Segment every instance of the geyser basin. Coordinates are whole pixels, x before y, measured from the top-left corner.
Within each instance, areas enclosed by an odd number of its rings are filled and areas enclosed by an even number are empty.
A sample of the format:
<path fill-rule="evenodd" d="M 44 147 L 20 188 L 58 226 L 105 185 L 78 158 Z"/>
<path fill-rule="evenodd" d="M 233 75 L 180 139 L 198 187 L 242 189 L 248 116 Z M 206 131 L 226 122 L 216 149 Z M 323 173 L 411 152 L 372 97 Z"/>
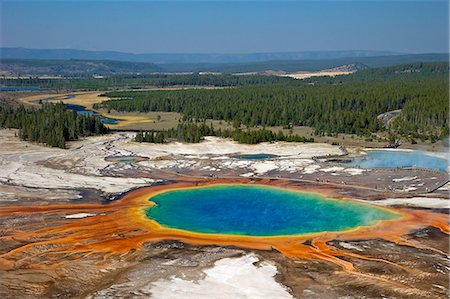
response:
<path fill-rule="evenodd" d="M 380 220 L 391 220 L 399 217 L 399 215 L 388 210 L 345 200 L 328 199 L 315 194 L 298 192 L 274 187 L 241 185 L 216 185 L 212 186 L 173 190 L 157 194 L 149 199 L 156 204 L 146 210 L 147 217 L 166 227 L 201 233 L 242 235 L 255 236 L 272 236 L 297 235 L 331 231 L 342 231 L 351 229 L 361 226 L 368 226 L 376 224 Z"/>

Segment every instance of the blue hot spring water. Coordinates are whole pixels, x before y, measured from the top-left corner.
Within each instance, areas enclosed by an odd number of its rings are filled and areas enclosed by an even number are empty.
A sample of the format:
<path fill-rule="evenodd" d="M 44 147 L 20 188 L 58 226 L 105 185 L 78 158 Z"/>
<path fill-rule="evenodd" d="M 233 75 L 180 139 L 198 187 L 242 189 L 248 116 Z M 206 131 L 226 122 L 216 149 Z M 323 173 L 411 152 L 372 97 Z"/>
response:
<path fill-rule="evenodd" d="M 421 151 L 371 151 L 364 155 L 355 158 L 349 164 L 363 168 L 404 168 L 408 167 L 425 168 L 443 171 L 446 171 L 449 165 L 449 161 L 447 159 L 427 154 Z"/>
<path fill-rule="evenodd" d="M 400 216 L 387 210 L 364 204 L 343 200 L 328 199 L 314 194 L 298 192 L 274 187 L 239 185 L 217 185 L 205 187 L 175 190 L 164 192 L 149 199 L 157 205 L 146 209 L 147 218 L 154 220 L 163 226 L 200 233 L 232 234 L 254 236 L 296 235 L 328 231 L 341 231 L 362 226 L 372 225 L 381 220 L 395 219 Z"/>
<path fill-rule="evenodd" d="M 269 159 L 277 157 L 276 155 L 266 154 L 246 154 L 242 155 L 239 155 L 238 157 L 239 159 L 250 160 L 262 160 Z"/>

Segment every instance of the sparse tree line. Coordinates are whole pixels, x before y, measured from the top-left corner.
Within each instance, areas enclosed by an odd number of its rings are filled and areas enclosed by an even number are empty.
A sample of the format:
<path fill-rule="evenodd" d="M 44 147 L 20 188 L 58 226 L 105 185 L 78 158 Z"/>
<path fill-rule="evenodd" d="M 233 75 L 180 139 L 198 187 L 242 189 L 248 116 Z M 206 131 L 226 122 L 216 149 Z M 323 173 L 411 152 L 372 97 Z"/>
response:
<path fill-rule="evenodd" d="M 204 123 L 200 124 L 190 123 L 181 123 L 174 129 L 170 129 L 166 131 L 147 131 L 137 133 L 134 140 L 138 142 L 159 143 L 164 143 L 173 140 L 190 143 L 197 143 L 203 140 L 205 136 L 215 136 L 225 138 L 230 138 L 240 143 L 251 144 L 255 144 L 263 142 L 273 142 L 277 141 L 296 142 L 314 142 L 314 138 L 309 138 L 297 135 L 286 135 L 281 131 L 275 133 L 267 129 L 247 130 L 243 130 L 239 129 L 231 130 L 214 129 L 212 125 L 208 126 Z"/>
<path fill-rule="evenodd" d="M 23 105 L 16 109 L 6 106 L 0 106 L 0 128 L 12 128 L 19 129 L 19 137 L 24 140 L 46 144 L 53 147 L 65 148 L 66 141 L 76 140 L 80 137 L 107 133 L 108 129 L 102 124 L 99 118 L 94 116 L 80 115 L 73 111 L 67 109 L 65 105 L 60 103 L 54 104 L 43 104 L 41 108 L 37 109 L 26 109 Z"/>

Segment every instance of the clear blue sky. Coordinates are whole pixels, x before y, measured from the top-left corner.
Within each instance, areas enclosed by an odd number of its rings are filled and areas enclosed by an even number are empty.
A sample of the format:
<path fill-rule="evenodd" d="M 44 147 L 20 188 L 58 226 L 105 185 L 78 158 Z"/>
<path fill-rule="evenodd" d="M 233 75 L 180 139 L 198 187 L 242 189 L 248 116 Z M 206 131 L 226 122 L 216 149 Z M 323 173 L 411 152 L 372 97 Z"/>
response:
<path fill-rule="evenodd" d="M 138 53 L 233 53 L 307 51 L 314 50 L 383 50 L 414 53 L 435 52 L 448 52 L 448 2 L 444 0 L 406 1 L 337 1 L 227 1 L 88 1 L 1 1 L 1 27 L 0 46 L 5 47 L 52 48 L 69 48 L 93 50 L 111 50 Z"/>

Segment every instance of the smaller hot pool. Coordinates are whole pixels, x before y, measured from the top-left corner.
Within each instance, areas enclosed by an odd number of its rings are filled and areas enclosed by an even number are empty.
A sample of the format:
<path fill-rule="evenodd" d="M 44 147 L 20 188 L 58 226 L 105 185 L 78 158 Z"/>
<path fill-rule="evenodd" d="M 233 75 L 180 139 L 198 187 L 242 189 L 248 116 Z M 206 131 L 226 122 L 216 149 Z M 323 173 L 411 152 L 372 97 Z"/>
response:
<path fill-rule="evenodd" d="M 139 156 L 125 155 L 119 155 L 117 156 L 109 156 L 105 158 L 105 161 L 107 161 L 119 163 L 132 163 L 136 162 L 145 161 L 149 159 L 148 157 Z"/>
<path fill-rule="evenodd" d="M 250 160 L 263 160 L 270 159 L 278 157 L 277 155 L 267 154 L 263 154 L 264 153 L 260 154 L 249 154 L 239 155 L 235 157 L 239 159 Z"/>
<path fill-rule="evenodd" d="M 449 162 L 446 158 L 423 151 L 403 151 L 399 150 L 391 151 L 374 151 L 376 150 L 368 152 L 367 154 L 351 159 L 350 165 L 365 168 L 423 168 L 441 171 L 446 171 L 449 166 Z"/>

